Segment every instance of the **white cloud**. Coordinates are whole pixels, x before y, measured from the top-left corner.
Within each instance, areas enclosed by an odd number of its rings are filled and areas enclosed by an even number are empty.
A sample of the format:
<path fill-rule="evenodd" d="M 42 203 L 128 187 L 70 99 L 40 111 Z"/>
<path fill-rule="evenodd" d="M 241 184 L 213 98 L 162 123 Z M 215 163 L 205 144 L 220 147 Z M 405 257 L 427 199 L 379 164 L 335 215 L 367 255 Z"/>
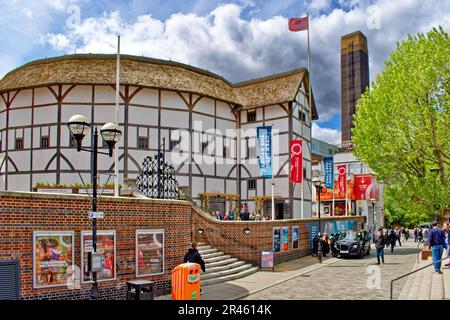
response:
<path fill-rule="evenodd" d="M 177 13 L 172 15 L 163 22 L 148 15 L 139 16 L 136 20 L 128 22 L 123 21 L 119 12 L 104 13 L 102 16 L 85 19 L 78 27 L 63 34 L 48 34 L 45 39 L 55 50 L 83 53 L 114 53 L 116 49 L 116 35 L 121 34 L 122 44 L 121 49 L 123 53 L 141 55 L 164 59 L 169 59 L 197 66 L 219 74 L 231 81 L 238 81 L 307 66 L 306 47 L 306 32 L 291 33 L 287 29 L 287 17 L 276 16 L 263 20 L 253 16 L 252 20 L 246 20 L 241 17 L 241 11 L 246 6 L 253 6 L 254 2 L 245 0 L 241 5 L 232 4 L 221 5 L 205 15 Z M 448 28 L 450 24 L 450 3 L 418 0 L 395 1 L 383 0 L 374 1 L 356 0 L 341 0 L 344 9 L 334 9 L 330 13 L 312 17 L 311 23 L 312 81 L 320 118 L 319 123 L 327 122 L 340 113 L 340 38 L 344 34 L 360 30 L 368 37 L 371 80 L 375 79 L 376 74 L 381 71 L 390 52 L 395 49 L 396 42 L 405 38 L 407 34 L 427 30 L 436 25 L 441 24 Z M 381 29 L 368 30 L 367 23 L 369 14 L 366 10 L 369 5 L 375 5 L 381 14 Z M 318 9 L 331 5 L 330 0 L 318 0 L 308 3 Z M 277 6 L 287 6 L 290 0 L 282 4 L 275 1 L 264 5 Z"/>
<path fill-rule="evenodd" d="M 311 9 L 320 10 L 329 8 L 331 5 L 331 0 L 312 0 L 309 6 Z"/>
<path fill-rule="evenodd" d="M 318 125 L 315 123 L 313 123 L 312 130 L 312 137 L 316 139 L 321 140 L 334 145 L 339 146 L 340 146 L 341 142 L 341 131 L 333 129 L 327 128 L 323 128 Z"/>

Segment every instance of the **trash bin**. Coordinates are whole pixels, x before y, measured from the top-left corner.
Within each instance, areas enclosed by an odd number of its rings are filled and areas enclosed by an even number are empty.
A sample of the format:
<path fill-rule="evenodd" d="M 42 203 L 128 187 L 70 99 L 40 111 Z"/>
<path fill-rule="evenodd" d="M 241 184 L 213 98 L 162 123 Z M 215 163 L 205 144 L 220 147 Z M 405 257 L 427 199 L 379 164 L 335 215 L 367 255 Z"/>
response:
<path fill-rule="evenodd" d="M 201 268 L 199 264 L 195 263 L 183 263 L 174 268 L 172 272 L 172 300 L 200 300 L 200 276 Z"/>
<path fill-rule="evenodd" d="M 127 287 L 127 300 L 154 300 L 154 282 L 146 280 L 132 280 L 134 281 L 129 281 L 126 283 Z"/>

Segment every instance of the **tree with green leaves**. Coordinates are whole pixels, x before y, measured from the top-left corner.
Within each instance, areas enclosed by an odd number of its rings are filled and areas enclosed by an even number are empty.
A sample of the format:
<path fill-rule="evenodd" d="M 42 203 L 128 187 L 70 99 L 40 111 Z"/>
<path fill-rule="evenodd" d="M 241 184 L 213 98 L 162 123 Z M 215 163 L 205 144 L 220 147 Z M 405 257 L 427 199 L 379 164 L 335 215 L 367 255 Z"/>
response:
<path fill-rule="evenodd" d="M 409 224 L 431 221 L 436 213 L 441 219 L 450 207 L 450 188 L 448 175 L 450 167 L 450 37 L 442 28 L 434 29 L 425 35 L 420 33 L 415 36 L 411 36 L 397 45 L 397 49 L 392 53 L 383 70 L 358 101 L 352 133 L 352 139 L 355 146 L 355 156 L 367 163 L 374 172 L 377 179 L 385 183 L 386 213 L 393 220 L 398 219 Z"/>

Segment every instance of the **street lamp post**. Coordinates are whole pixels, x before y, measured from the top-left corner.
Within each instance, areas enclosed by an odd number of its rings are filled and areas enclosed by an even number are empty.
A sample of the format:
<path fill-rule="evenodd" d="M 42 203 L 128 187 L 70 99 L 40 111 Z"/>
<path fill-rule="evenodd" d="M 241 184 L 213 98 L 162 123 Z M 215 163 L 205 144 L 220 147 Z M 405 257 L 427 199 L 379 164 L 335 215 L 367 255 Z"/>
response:
<path fill-rule="evenodd" d="M 322 190 L 325 186 L 325 183 L 323 182 L 319 179 L 315 179 L 314 181 L 313 179 L 313 183 L 316 188 L 316 192 L 318 193 L 318 218 L 319 228 L 318 233 L 319 237 L 318 246 L 318 257 L 319 263 L 322 263 L 322 255 L 321 228 L 321 214 L 320 210 L 321 198 L 320 200 Z"/>
<path fill-rule="evenodd" d="M 95 126 L 93 138 L 93 149 L 82 148 L 82 140 L 86 135 L 90 129 L 90 125 L 87 121 L 86 117 L 82 115 L 74 115 L 69 119 L 68 126 L 69 130 L 76 140 L 77 148 L 77 152 L 85 151 L 93 153 L 92 166 L 92 184 L 93 188 L 92 197 L 92 212 L 97 212 L 97 173 L 98 154 L 104 154 L 112 157 L 115 144 L 120 140 L 122 133 L 117 124 L 111 123 L 107 123 L 101 128 L 100 133 L 107 144 L 109 149 L 108 153 L 98 151 L 98 130 Z M 92 217 L 92 253 L 97 253 L 97 217 Z M 93 270 L 92 273 L 92 279 L 93 281 L 91 291 L 91 299 L 98 299 L 98 294 L 97 271 Z"/>
<path fill-rule="evenodd" d="M 372 203 L 372 214 L 373 218 L 372 231 L 373 242 L 375 243 L 376 226 L 375 213 L 375 205 L 376 199 L 371 199 Z"/>

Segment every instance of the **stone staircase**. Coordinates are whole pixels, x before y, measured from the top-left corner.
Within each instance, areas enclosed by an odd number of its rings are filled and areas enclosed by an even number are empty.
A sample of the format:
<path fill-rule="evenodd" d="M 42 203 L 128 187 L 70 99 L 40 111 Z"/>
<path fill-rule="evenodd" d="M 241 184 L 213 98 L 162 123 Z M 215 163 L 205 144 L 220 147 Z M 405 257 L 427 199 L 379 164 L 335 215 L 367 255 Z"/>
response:
<path fill-rule="evenodd" d="M 201 274 L 201 283 L 202 287 L 218 283 L 242 278 L 257 272 L 259 268 L 238 259 L 225 254 L 210 246 L 203 243 L 199 243 L 197 248 L 202 257 L 205 262 L 206 272 Z"/>
<path fill-rule="evenodd" d="M 442 275 L 435 273 L 433 266 L 428 267 L 409 276 L 400 293 L 398 300 L 446 300 L 450 299 L 450 268 L 446 268 L 444 265 L 449 261 L 445 259 L 442 263 Z M 426 260 L 419 260 L 419 263 L 416 262 L 413 270 L 417 270 L 419 268 L 432 263 L 432 259 L 430 258 Z"/>

